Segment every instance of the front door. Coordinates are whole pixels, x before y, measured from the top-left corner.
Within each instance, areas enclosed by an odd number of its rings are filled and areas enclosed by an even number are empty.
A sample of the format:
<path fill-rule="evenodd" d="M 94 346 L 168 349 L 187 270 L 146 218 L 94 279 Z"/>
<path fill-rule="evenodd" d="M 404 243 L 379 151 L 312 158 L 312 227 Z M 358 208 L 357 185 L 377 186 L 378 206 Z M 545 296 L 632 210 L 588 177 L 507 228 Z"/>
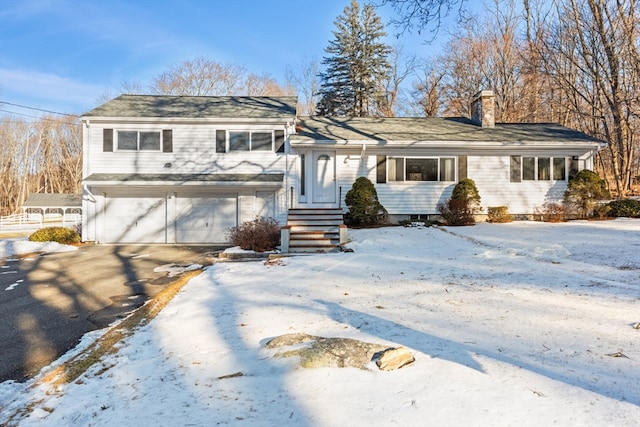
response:
<path fill-rule="evenodd" d="M 320 152 L 314 152 L 313 157 L 313 172 L 314 174 L 312 198 L 314 203 L 324 203 L 328 204 L 336 202 L 336 187 L 335 164 L 335 152 L 325 151 Z"/>

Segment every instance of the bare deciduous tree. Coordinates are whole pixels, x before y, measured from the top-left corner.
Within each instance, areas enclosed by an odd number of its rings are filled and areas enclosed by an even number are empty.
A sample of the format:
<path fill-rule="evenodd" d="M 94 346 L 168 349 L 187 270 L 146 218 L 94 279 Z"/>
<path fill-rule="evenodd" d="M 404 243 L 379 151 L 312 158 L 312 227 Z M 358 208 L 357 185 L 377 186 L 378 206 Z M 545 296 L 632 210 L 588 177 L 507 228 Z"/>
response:
<path fill-rule="evenodd" d="M 82 147 L 80 133 L 80 125 L 76 117 L 68 116 L 58 118 L 44 116 L 38 120 L 28 121 L 6 117 L 0 123 L 0 138 L 3 142 L 0 146 L 0 216 L 17 212 L 31 192 L 56 193 L 79 193 L 82 174 Z"/>
<path fill-rule="evenodd" d="M 397 45 L 392 47 L 388 57 L 388 61 L 390 65 L 389 73 L 379 83 L 381 87 L 379 91 L 383 95 L 382 99 L 377 102 L 377 116 L 388 117 L 395 117 L 398 100 L 402 92 L 402 85 L 407 78 L 414 72 L 417 60 L 415 55 L 405 55 L 401 46 Z"/>
<path fill-rule="evenodd" d="M 319 60 L 314 56 L 313 58 L 304 60 L 298 64 L 295 68 L 288 66 L 285 73 L 288 86 L 294 88 L 298 95 L 298 114 L 302 116 L 313 116 L 315 113 L 315 107 L 318 101 L 319 81 L 318 83 L 319 65 Z"/>
<path fill-rule="evenodd" d="M 433 41 L 438 34 L 444 19 L 448 17 L 452 11 L 457 11 L 459 19 L 463 17 L 465 11 L 464 6 L 466 0 L 381 0 L 380 5 L 391 5 L 396 13 L 396 16 L 392 22 L 402 32 L 416 30 L 419 34 L 427 30 L 431 35 L 429 41 Z"/>
<path fill-rule="evenodd" d="M 150 93 L 171 95 L 210 96 L 236 96 L 240 95 L 253 96 L 277 96 L 282 95 L 286 92 L 274 79 L 267 75 L 250 73 L 242 66 L 234 64 L 222 64 L 201 56 L 175 65 L 155 78 L 150 86 Z"/>
<path fill-rule="evenodd" d="M 446 75 L 446 71 L 439 67 L 434 62 L 428 61 L 423 65 L 418 67 L 422 73 L 414 83 L 414 97 L 421 113 L 426 117 L 435 117 L 441 115 L 442 111 L 442 104 L 444 97 L 443 93 L 444 89 L 443 84 L 443 79 Z"/>
<path fill-rule="evenodd" d="M 540 47 L 540 54 L 547 74 L 561 93 L 568 119 L 580 129 L 608 142 L 607 151 L 600 158 L 602 167 L 610 172 L 617 195 L 626 195 L 631 189 L 634 177 L 640 174 L 638 163 L 640 149 L 636 135 L 640 130 L 640 121 L 638 115 L 640 92 L 639 38 L 638 31 L 640 20 L 635 0 L 598 1 L 556 0 L 553 21 L 548 26 L 550 32 Z"/>

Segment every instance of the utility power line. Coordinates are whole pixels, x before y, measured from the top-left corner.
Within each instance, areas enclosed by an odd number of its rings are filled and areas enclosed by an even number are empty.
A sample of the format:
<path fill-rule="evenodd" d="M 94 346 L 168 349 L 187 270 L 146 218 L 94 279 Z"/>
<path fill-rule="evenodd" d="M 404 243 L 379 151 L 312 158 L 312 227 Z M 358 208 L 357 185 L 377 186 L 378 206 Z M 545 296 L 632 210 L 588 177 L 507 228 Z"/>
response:
<path fill-rule="evenodd" d="M 0 104 L 4 104 L 22 108 L 53 114 L 55 114 L 65 116 L 80 117 L 80 116 L 73 114 L 63 113 L 50 110 L 43 109 L 12 103 L 0 100 Z M 16 113 L 14 114 L 18 114 L 20 113 Z"/>
<path fill-rule="evenodd" d="M 52 122 L 73 125 L 78 124 L 61 119 L 57 119 L 46 117 L 42 117 L 33 115 L 29 115 L 24 113 L 20 113 L 0 108 L 0 112 L 4 112 L 13 115 L 23 116 L 26 117 L 40 120 Z M 77 116 L 71 116 L 74 117 L 79 117 Z"/>

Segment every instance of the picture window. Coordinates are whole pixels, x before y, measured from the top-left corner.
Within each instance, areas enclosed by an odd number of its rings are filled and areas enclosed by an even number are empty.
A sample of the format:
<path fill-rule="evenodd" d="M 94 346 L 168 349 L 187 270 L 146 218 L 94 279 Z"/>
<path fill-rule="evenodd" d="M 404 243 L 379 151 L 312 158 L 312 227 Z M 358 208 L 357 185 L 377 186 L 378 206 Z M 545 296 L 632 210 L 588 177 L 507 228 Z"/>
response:
<path fill-rule="evenodd" d="M 408 181 L 427 182 L 450 181 L 455 181 L 456 169 L 456 163 L 455 158 L 444 158 L 388 158 L 388 182 Z"/>

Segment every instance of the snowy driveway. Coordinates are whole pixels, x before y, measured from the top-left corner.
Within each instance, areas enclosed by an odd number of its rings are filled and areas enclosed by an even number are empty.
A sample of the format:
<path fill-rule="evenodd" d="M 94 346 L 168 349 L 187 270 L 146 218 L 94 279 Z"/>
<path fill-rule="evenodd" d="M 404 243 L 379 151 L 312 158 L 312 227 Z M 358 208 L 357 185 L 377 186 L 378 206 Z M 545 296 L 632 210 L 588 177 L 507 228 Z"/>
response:
<path fill-rule="evenodd" d="M 0 381 L 9 379 L 22 380 L 34 374 L 70 349 L 74 347 L 86 332 L 104 327 L 139 306 L 174 280 L 162 271 L 154 272 L 155 268 L 166 264 L 196 262 L 208 264 L 206 253 L 212 248 L 201 247 L 96 245 L 83 246 L 76 250 L 60 252 L 48 252 L 60 250 L 59 245 L 49 243 L 41 247 L 36 243 L 23 240 L 2 241 L 0 256 L 26 245 L 44 253 L 19 257 L 15 256 L 0 257 L 0 308 L 3 324 L 0 330 L 0 346 L 2 353 L 0 360 Z"/>

